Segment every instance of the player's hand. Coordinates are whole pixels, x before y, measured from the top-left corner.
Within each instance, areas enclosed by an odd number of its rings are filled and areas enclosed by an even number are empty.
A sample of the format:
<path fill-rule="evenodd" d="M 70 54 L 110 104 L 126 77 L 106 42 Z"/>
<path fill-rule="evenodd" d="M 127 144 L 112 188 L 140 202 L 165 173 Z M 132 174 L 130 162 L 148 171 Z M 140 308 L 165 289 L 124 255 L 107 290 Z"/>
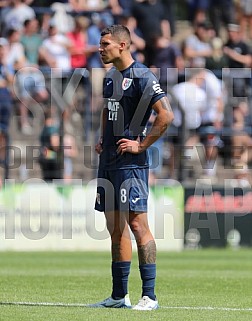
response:
<path fill-rule="evenodd" d="M 100 138 L 98 142 L 95 146 L 95 151 L 98 152 L 96 153 L 100 155 L 101 154 L 103 150 L 102 145 L 102 139 Z"/>
<path fill-rule="evenodd" d="M 121 138 L 117 143 L 118 144 L 117 153 L 119 154 L 123 154 L 127 152 L 130 153 L 134 154 L 138 154 L 142 152 L 143 150 L 138 140 L 130 140 L 125 138 Z"/>

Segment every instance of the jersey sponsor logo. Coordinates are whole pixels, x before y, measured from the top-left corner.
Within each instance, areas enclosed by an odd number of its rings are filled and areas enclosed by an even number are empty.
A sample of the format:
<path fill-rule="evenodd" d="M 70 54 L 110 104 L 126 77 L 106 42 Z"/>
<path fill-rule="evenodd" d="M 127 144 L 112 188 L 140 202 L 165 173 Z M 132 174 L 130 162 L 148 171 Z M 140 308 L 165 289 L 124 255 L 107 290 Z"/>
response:
<path fill-rule="evenodd" d="M 156 94 L 161 94 L 165 92 L 161 89 L 160 84 L 155 81 L 153 81 L 153 86 L 152 87 L 154 91 Z"/>
<path fill-rule="evenodd" d="M 138 197 L 134 199 L 132 199 L 132 203 L 134 203 L 134 204 L 141 199 Z"/>
<path fill-rule="evenodd" d="M 124 78 L 122 82 L 122 89 L 125 90 L 126 90 L 131 86 L 133 79 L 128 78 Z"/>
<path fill-rule="evenodd" d="M 115 121 L 117 121 L 118 115 L 118 110 L 120 106 L 119 102 L 115 101 L 108 101 L 108 112 L 109 110 L 108 116 L 108 120 Z"/>

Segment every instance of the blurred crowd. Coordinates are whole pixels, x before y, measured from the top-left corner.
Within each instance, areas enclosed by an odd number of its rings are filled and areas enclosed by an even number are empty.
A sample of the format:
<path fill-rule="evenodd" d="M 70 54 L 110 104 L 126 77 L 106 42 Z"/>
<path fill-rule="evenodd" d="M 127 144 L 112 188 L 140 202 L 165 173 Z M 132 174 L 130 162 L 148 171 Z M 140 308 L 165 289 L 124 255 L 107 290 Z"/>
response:
<path fill-rule="evenodd" d="M 31 105 L 38 103 L 46 123 L 41 134 L 41 153 L 40 160 L 43 176 L 47 180 L 60 177 L 63 173 L 56 173 L 57 164 L 55 160 L 61 143 L 70 148 L 65 149 L 64 177 L 72 179 L 72 160 L 78 153 L 73 133 L 64 129 L 64 140 L 60 139 L 61 135 L 58 107 L 51 103 L 55 97 L 55 88 L 65 92 L 61 114 L 66 124 L 71 118 L 71 113 L 76 110 L 76 97 L 83 97 L 79 111 L 83 119 L 83 131 L 87 136 L 98 128 L 99 114 L 102 107 L 102 82 L 107 67 L 103 66 L 98 53 L 101 30 L 108 25 L 119 23 L 128 26 L 132 37 L 132 53 L 135 59 L 149 66 L 159 78 L 161 85 L 169 96 L 175 115 L 175 119 L 167 134 L 151 148 L 151 180 L 162 177 L 178 178 L 180 168 L 177 164 L 182 161 L 189 169 L 187 175 L 216 178 L 218 162 L 220 158 L 232 169 L 235 178 L 249 179 L 249 166 L 252 159 L 251 78 L 252 54 L 250 46 L 252 39 L 252 0 L 182 0 L 178 3 L 173 0 L 90 0 L 49 1 L 29 0 L 5 0 L 0 2 L 0 21 L 1 25 L 0 54 L 0 133 L 8 132 L 11 115 L 13 111 L 19 115 L 19 128 L 22 135 L 32 135 L 33 131 L 31 120 Z M 178 30 L 177 15 L 181 7 L 186 13 L 187 28 L 182 31 Z M 197 157 L 202 169 L 198 173 L 193 163 Z M 74 80 L 69 87 L 69 78 Z M 150 124 L 154 119 L 154 115 L 150 118 Z M 75 71 L 80 69 L 80 75 Z"/>

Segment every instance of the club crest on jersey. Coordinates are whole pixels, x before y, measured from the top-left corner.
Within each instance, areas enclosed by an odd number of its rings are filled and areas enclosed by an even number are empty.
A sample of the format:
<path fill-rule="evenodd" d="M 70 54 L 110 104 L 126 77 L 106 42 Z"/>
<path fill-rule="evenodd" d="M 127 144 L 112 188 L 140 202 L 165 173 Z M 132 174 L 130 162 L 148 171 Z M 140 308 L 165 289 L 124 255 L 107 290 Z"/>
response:
<path fill-rule="evenodd" d="M 125 90 L 126 90 L 131 86 L 133 79 L 128 78 L 124 78 L 122 82 L 122 89 Z"/>

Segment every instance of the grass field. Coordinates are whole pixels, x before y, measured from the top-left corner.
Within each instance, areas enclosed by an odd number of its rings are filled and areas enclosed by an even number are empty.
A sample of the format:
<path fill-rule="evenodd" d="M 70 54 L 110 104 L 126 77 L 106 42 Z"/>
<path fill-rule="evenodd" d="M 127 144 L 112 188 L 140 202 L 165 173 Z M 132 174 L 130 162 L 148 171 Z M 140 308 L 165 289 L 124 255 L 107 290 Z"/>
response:
<path fill-rule="evenodd" d="M 161 308 L 155 311 L 137 311 L 121 309 L 89 309 L 85 305 L 105 298 L 110 295 L 111 286 L 110 269 L 110 253 L 65 252 L 49 253 L 42 252 L 30 253 L 0 252 L 0 321 L 84 321 L 88 320 L 97 321 L 108 320 L 125 321 L 158 320 L 185 321 L 189 320 L 196 321 L 233 321 L 252 320 L 252 250 L 244 249 L 235 251 L 210 249 L 212 250 L 185 251 L 181 253 L 158 253 L 158 273 L 156 290 Z M 141 286 L 139 278 L 136 254 L 134 255 L 129 284 L 130 297 L 134 305 L 139 299 Z"/>

